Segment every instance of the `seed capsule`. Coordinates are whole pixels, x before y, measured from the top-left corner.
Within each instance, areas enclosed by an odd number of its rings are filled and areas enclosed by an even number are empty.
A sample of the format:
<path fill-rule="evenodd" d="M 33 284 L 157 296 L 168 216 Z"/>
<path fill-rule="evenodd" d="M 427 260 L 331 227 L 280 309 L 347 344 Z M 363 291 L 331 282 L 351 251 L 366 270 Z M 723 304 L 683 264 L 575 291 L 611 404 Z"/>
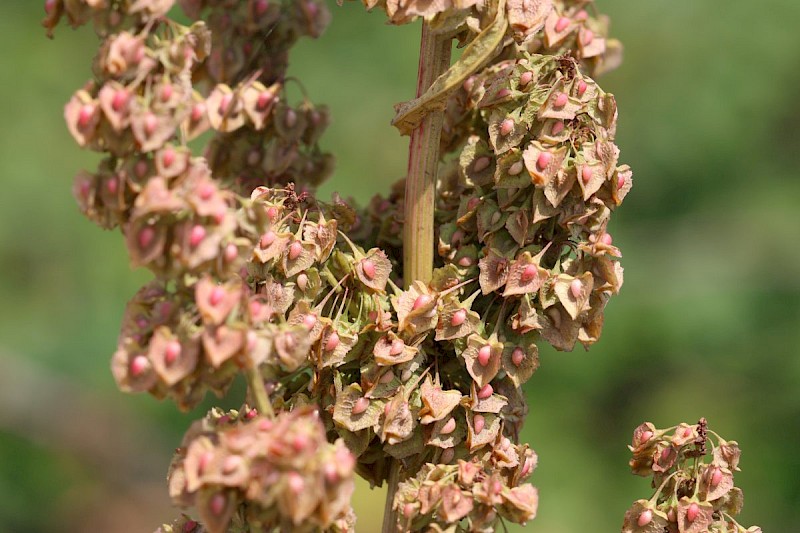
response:
<path fill-rule="evenodd" d="M 392 370 L 390 368 L 390 370 L 382 375 L 379 380 L 381 384 L 386 384 L 391 382 L 395 377 L 395 376 Z"/>
<path fill-rule="evenodd" d="M 193 106 L 190 117 L 192 122 L 199 122 L 206 114 L 207 108 L 204 102 L 199 102 Z"/>
<path fill-rule="evenodd" d="M 532 80 L 533 76 L 533 72 L 531 71 L 527 71 L 523 73 L 522 73 L 519 80 L 519 85 L 520 87 L 524 87 L 528 85 Z"/>
<path fill-rule="evenodd" d="M 165 349 L 165 362 L 168 366 L 173 364 L 179 357 L 181 353 L 182 347 L 179 341 L 173 340 L 168 343 Z"/>
<path fill-rule="evenodd" d="M 233 100 L 233 94 L 227 93 L 221 98 L 218 110 L 220 115 L 224 115 L 228 113 L 231 104 Z"/>
<path fill-rule="evenodd" d="M 122 89 L 115 92 L 112 101 L 111 106 L 113 110 L 118 112 L 122 110 L 128 102 L 129 96 L 128 90 Z"/>
<path fill-rule="evenodd" d="M 508 97 L 511 93 L 510 89 L 504 88 L 499 90 L 496 94 L 497 99 L 502 99 Z"/>
<path fill-rule="evenodd" d="M 303 249 L 302 244 L 298 241 L 294 241 L 289 248 L 288 256 L 289 260 L 294 260 L 298 258 L 301 254 Z"/>
<path fill-rule="evenodd" d="M 487 345 L 479 349 L 477 358 L 478 362 L 481 366 L 487 366 L 491 357 L 491 346 Z"/>
<path fill-rule="evenodd" d="M 144 128 L 145 132 L 148 136 L 154 134 L 157 128 L 158 124 L 158 120 L 156 116 L 152 113 L 148 113 L 145 117 L 144 122 Z"/>
<path fill-rule="evenodd" d="M 578 85 L 578 95 L 581 97 L 585 94 L 588 88 L 587 84 L 584 80 L 580 80 L 580 81 Z"/>
<path fill-rule="evenodd" d="M 480 399 L 486 399 L 492 396 L 493 392 L 493 388 L 490 384 L 486 384 L 478 391 L 477 396 Z"/>
<path fill-rule="evenodd" d="M 520 281 L 523 283 L 528 283 L 536 278 L 538 274 L 536 266 L 532 264 L 528 264 L 525 268 L 520 276 Z"/>
<path fill-rule="evenodd" d="M 340 342 L 340 338 L 337 332 L 333 331 L 329 336 L 325 344 L 325 351 L 331 352 L 335 350 L 338 346 Z"/>
<path fill-rule="evenodd" d="M 81 107 L 79 112 L 78 121 L 78 126 L 81 128 L 86 128 L 89 124 L 95 112 L 96 108 L 93 104 L 86 104 Z"/>
<path fill-rule="evenodd" d="M 524 167 L 524 161 L 520 160 L 511 165 L 508 170 L 508 174 L 512 176 L 514 176 L 519 175 L 522 171 Z"/>
<path fill-rule="evenodd" d="M 712 473 L 710 483 L 711 487 L 717 487 L 721 482 L 723 478 L 723 474 L 719 468 L 714 468 L 713 472 Z"/>
<path fill-rule="evenodd" d="M 444 450 L 443 451 L 440 457 L 440 462 L 444 464 L 449 464 L 453 459 L 455 454 L 455 450 L 452 448 L 448 448 Z"/>
<path fill-rule="evenodd" d="M 360 397 L 354 404 L 352 410 L 352 414 L 356 415 L 365 412 L 369 406 L 370 402 L 369 398 L 364 397 Z"/>
<path fill-rule="evenodd" d="M 553 124 L 551 131 L 552 135 L 558 135 L 564 130 L 565 126 L 563 121 L 558 121 Z"/>
<path fill-rule="evenodd" d="M 317 322 L 317 317 L 312 313 L 308 313 L 310 314 L 306 314 L 303 318 L 303 324 L 306 328 L 310 330 L 313 329 Z"/>
<path fill-rule="evenodd" d="M 486 156 L 482 156 L 475 160 L 473 168 L 475 172 L 480 172 L 486 169 L 490 164 L 490 158 Z"/>
<path fill-rule="evenodd" d="M 442 434 L 446 435 L 451 433 L 455 430 L 456 426 L 456 422 L 454 418 L 451 417 L 442 427 L 440 431 L 440 434 Z"/>
<path fill-rule="evenodd" d="M 364 274 L 367 279 L 372 280 L 376 277 L 376 269 L 375 264 L 372 260 L 368 259 L 364 259 L 361 263 L 362 269 Z"/>
<path fill-rule="evenodd" d="M 206 236 L 206 229 L 200 224 L 193 226 L 190 232 L 189 243 L 192 248 L 196 248 L 203 241 Z"/>
<path fill-rule="evenodd" d="M 432 297 L 426 294 L 421 294 L 423 295 L 418 296 L 414 302 L 412 308 L 413 310 L 417 310 L 422 308 L 430 304 L 432 300 Z"/>
<path fill-rule="evenodd" d="M 568 102 L 568 98 L 567 94 L 562 92 L 558 94 L 554 102 L 554 107 L 559 108 L 561 108 L 565 106 Z"/>
<path fill-rule="evenodd" d="M 236 455 L 232 455 L 224 459 L 222 469 L 224 474 L 230 474 L 237 470 L 243 461 L 241 456 Z"/>
<path fill-rule="evenodd" d="M 581 174 L 582 180 L 585 185 L 589 183 L 593 175 L 593 171 L 588 165 L 583 167 Z"/>
<path fill-rule="evenodd" d="M 609 233 L 605 233 L 600 237 L 600 242 L 606 245 L 611 245 L 613 241 L 612 237 Z"/>
<path fill-rule="evenodd" d="M 512 352 L 511 358 L 514 365 L 518 367 L 524 360 L 526 355 L 523 349 L 517 346 Z"/>
<path fill-rule="evenodd" d="M 500 128 L 500 136 L 507 136 L 513 131 L 515 124 L 514 120 L 510 118 L 507 118 L 502 121 Z"/>
<path fill-rule="evenodd" d="M 549 166 L 552 161 L 553 157 L 550 152 L 541 152 L 537 158 L 536 167 L 541 171 L 545 170 Z"/>
<path fill-rule="evenodd" d="M 138 355 L 133 358 L 130 364 L 130 374 L 134 377 L 139 377 L 148 369 L 149 365 L 149 361 L 146 356 L 142 355 Z"/>
<path fill-rule="evenodd" d="M 585 46 L 590 44 L 594 39 L 594 33 L 590 30 L 587 29 L 584 34 L 582 41 L 583 45 Z"/>
<path fill-rule="evenodd" d="M 144 249 L 148 247 L 152 242 L 155 236 L 155 229 L 151 226 L 146 226 L 140 230 L 137 238 L 139 246 Z"/>
<path fill-rule="evenodd" d="M 637 523 L 639 527 L 644 527 L 648 525 L 652 520 L 652 511 L 648 509 L 640 513 Z"/>
<path fill-rule="evenodd" d="M 309 281 L 308 275 L 304 273 L 302 273 L 298 275 L 297 280 L 297 286 L 304 292 L 307 288 Z"/>
<path fill-rule="evenodd" d="M 578 279 L 574 279 L 570 284 L 570 292 L 572 296 L 576 299 L 580 298 L 583 290 L 583 286 L 582 282 Z"/>
<path fill-rule="evenodd" d="M 641 434 L 640 439 L 640 443 L 645 443 L 649 441 L 653 436 L 653 432 L 649 430 L 646 430 Z"/>
<path fill-rule="evenodd" d="M 217 493 L 210 499 L 209 503 L 209 507 L 211 511 L 214 515 L 220 515 L 224 512 L 227 502 L 225 495 L 221 493 Z"/>
<path fill-rule="evenodd" d="M 688 508 L 686 514 L 686 518 L 688 522 L 694 522 L 699 514 L 700 509 L 697 503 L 692 503 Z"/>
<path fill-rule="evenodd" d="M 395 356 L 400 355 L 404 351 L 405 345 L 404 341 L 400 339 L 396 339 L 392 341 L 390 349 L 390 355 Z"/>
<path fill-rule="evenodd" d="M 563 32 L 569 25 L 570 24 L 570 20 L 566 17 L 560 17 L 556 23 L 555 27 L 555 31 L 559 33 Z"/>
<path fill-rule="evenodd" d="M 461 325 L 466 321 L 467 313 L 466 309 L 460 309 L 455 312 L 451 318 L 450 322 L 452 327 L 457 327 Z"/>
<path fill-rule="evenodd" d="M 473 416 L 473 424 L 474 432 L 477 434 L 481 433 L 485 425 L 485 420 L 483 415 L 477 414 Z"/>
<path fill-rule="evenodd" d="M 294 495 L 298 495 L 302 493 L 305 486 L 305 482 L 302 476 L 296 472 L 290 472 L 287 477 L 288 485 L 290 490 Z"/>
<path fill-rule="evenodd" d="M 212 291 L 209 296 L 209 302 L 211 306 L 215 306 L 219 304 L 223 300 L 225 293 L 223 288 L 219 287 L 215 287 Z"/>
<path fill-rule="evenodd" d="M 287 128 L 293 128 L 297 123 L 297 113 L 292 109 L 288 109 L 285 116 L 285 124 Z"/>

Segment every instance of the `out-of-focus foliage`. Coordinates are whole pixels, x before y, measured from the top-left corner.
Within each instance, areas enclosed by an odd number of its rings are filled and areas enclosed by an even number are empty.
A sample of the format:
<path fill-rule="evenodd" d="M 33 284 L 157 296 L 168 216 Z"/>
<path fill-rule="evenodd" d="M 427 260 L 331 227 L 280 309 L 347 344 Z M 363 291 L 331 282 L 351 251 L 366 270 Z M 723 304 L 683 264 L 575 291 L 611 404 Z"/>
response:
<path fill-rule="evenodd" d="M 760 524 L 767 531 L 792 531 L 800 518 L 800 455 L 800 249 L 796 234 L 800 224 L 800 106 L 797 102 L 800 57 L 799 4 L 783 0 L 707 2 L 597 0 L 626 47 L 625 64 L 602 81 L 617 96 L 620 108 L 618 143 L 635 172 L 636 186 L 609 230 L 625 251 L 626 282 L 621 294 L 607 309 L 608 327 L 590 353 L 541 353 L 541 368 L 527 385 L 532 409 L 523 439 L 533 445 L 541 458 L 536 481 L 541 493 L 539 516 L 526 530 L 552 533 L 619 530 L 625 510 L 647 487 L 627 469 L 630 430 L 646 419 L 662 427 L 705 416 L 720 433 L 737 440 L 744 451 L 737 482 L 747 496 L 741 521 Z M 92 154 L 76 152 L 60 116 L 66 99 L 90 76 L 86 61 L 96 43 L 88 32 L 61 31 L 51 43 L 37 25 L 43 14 L 40 2 L 12 0 L 0 3 L 0 41 L 5 51 L 0 72 L 0 174 L 3 186 L 0 206 L 0 529 L 17 532 L 76 531 L 146 531 L 172 516 L 163 482 L 172 449 L 191 419 L 201 414 L 179 415 L 171 404 L 117 393 L 108 368 L 124 304 L 148 275 L 129 271 L 121 239 L 85 223 L 70 196 L 72 177 L 81 167 L 94 165 Z M 319 42 L 303 42 L 294 55 L 292 68 L 314 100 L 329 104 L 335 120 L 323 144 L 340 158 L 336 175 L 325 187 L 365 201 L 404 173 L 407 141 L 391 129 L 392 104 L 414 96 L 418 25 L 386 28 L 381 14 L 367 15 L 359 5 L 333 8 L 334 22 Z M 360 485 L 355 496 L 360 531 L 377 531 L 383 495 Z"/>

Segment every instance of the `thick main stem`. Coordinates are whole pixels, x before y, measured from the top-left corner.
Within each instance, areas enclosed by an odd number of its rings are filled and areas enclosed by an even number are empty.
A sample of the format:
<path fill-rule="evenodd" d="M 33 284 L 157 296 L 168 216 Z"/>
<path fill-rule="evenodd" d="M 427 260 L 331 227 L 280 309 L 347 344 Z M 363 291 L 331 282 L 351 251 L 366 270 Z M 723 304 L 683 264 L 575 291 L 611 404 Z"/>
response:
<path fill-rule="evenodd" d="M 427 283 L 431 280 L 434 261 L 434 208 L 441 133 L 444 112 L 434 111 L 425 116 L 421 124 L 411 135 L 405 193 L 403 278 L 407 289 L 415 279 Z M 418 72 L 417 97 L 421 96 L 450 65 L 451 39 L 437 37 L 427 23 L 423 22 Z M 394 459 L 389 466 L 388 488 L 382 532 L 393 533 L 397 528 L 397 514 L 393 504 L 400 479 L 400 464 Z"/>

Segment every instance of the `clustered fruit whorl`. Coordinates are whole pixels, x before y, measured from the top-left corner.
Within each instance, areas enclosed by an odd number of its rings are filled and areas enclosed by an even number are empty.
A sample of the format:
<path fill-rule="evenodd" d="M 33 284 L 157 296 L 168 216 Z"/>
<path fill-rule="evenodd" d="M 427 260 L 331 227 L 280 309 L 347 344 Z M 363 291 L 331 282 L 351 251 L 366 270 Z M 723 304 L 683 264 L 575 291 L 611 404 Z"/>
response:
<path fill-rule="evenodd" d="M 652 477 L 652 487 L 657 489 L 651 500 L 638 500 L 626 513 L 622 529 L 622 533 L 762 533 L 758 525 L 746 529 L 733 518 L 741 512 L 743 504 L 743 492 L 734 485 L 733 473 L 737 471 L 741 453 L 737 441 L 727 441 L 709 429 L 704 418 L 694 425 L 684 423 L 662 430 L 647 421 L 634 430 L 632 444 L 629 448 L 633 455 L 629 463 L 633 473 L 643 477 Z"/>
<path fill-rule="evenodd" d="M 438 257 L 432 281 L 404 280 L 400 263 L 403 198 L 399 190 L 358 213 L 335 197 L 330 204 L 312 198 L 313 189 L 332 170 L 332 159 L 316 145 L 328 122 L 327 111 L 306 101 L 291 107 L 285 93 L 288 51 L 300 36 L 318 37 L 330 16 L 319 1 L 185 0 L 179 2 L 193 23 L 188 27 L 166 17 L 173 0 L 47 0 L 45 26 L 51 31 L 64 14 L 74 27 L 92 20 L 103 42 L 94 65 L 95 78 L 73 96 L 64 115 L 78 144 L 106 154 L 97 171 L 79 173 L 74 190 L 83 213 L 105 228 L 121 227 L 133 265 L 147 266 L 156 277 L 128 303 L 112 368 L 120 389 L 172 398 L 183 410 L 196 406 L 208 390 L 223 395 L 238 373 L 247 373 L 255 408 L 227 414 L 214 412 L 190 429 L 170 471 L 171 494 L 178 505 L 198 507 L 204 527 L 184 517 L 161 531 L 285 530 L 350 531 L 355 520 L 348 506 L 352 470 L 376 485 L 387 479 L 392 461 L 401 461 L 405 475 L 393 503 L 401 530 L 491 531 L 501 519 L 523 523 L 536 516 L 537 490 L 525 482 L 536 466 L 536 454 L 518 440 L 527 409 L 521 388 L 539 366 L 537 342 L 543 339 L 562 351 L 599 339 L 606 302 L 622 285 L 622 269 L 606 225 L 632 184 L 630 170 L 617 162 L 615 101 L 589 77 L 617 64 L 619 44 L 605 39 L 606 20 L 588 14 L 589 1 L 516 0 L 466 3 L 384 2 L 391 21 L 400 24 L 422 15 L 442 37 L 457 38 L 466 49 L 429 96 L 398 108 L 397 126 L 406 133 L 428 111 L 445 109 L 437 199 Z M 209 138 L 203 157 L 196 157 L 188 142 Z"/>

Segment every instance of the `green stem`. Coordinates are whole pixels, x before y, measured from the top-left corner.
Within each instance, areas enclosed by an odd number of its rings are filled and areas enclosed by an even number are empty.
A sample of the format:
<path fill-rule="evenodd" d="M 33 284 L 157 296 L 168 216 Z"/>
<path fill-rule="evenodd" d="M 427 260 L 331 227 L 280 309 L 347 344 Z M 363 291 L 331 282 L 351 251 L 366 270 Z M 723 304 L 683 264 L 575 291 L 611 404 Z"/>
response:
<path fill-rule="evenodd" d="M 255 406 L 259 413 L 265 415 L 270 418 L 274 418 L 275 415 L 273 410 L 261 375 L 258 368 L 251 368 L 246 371 L 247 386 L 251 397 L 255 403 Z"/>

